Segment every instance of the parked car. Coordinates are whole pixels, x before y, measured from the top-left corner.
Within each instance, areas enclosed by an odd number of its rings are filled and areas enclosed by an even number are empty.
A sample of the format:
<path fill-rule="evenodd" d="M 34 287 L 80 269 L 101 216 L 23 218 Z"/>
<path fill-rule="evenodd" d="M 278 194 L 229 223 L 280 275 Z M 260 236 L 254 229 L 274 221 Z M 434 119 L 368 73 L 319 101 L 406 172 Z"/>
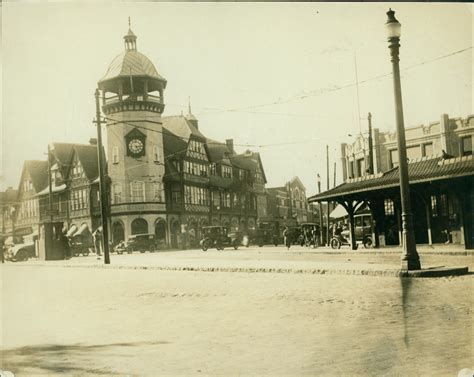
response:
<path fill-rule="evenodd" d="M 129 236 L 127 240 L 121 242 L 115 246 L 113 250 L 119 254 L 121 254 L 124 252 L 131 253 L 135 251 L 138 251 L 142 253 L 146 251 L 155 252 L 158 248 L 158 246 L 154 234 L 139 234 L 137 235 L 133 235 Z"/>
<path fill-rule="evenodd" d="M 90 251 L 94 251 L 94 245 L 92 239 L 92 237 L 73 236 L 68 239 L 72 255 L 77 256 L 81 255 L 85 256 L 89 255 Z"/>
<path fill-rule="evenodd" d="M 371 248 L 373 244 L 371 226 L 371 216 L 367 214 L 354 215 L 355 229 L 355 234 L 356 242 L 362 242 L 365 248 Z M 332 238 L 330 244 L 333 249 L 339 249 L 343 245 L 350 245 L 350 230 L 347 228 L 342 231 L 340 235 Z"/>
<path fill-rule="evenodd" d="M 308 246 L 317 247 L 319 242 L 318 240 L 319 236 L 319 232 L 320 228 L 318 224 L 314 223 L 302 223 L 300 226 L 300 233 L 298 237 L 298 243 L 302 246 Z"/>
<path fill-rule="evenodd" d="M 264 245 L 270 244 L 274 244 L 276 247 L 278 244 L 278 240 L 276 236 L 274 236 L 274 232 L 270 229 L 258 228 L 257 229 L 253 229 L 248 231 L 249 243 L 251 245 L 259 245 L 257 246 L 261 247 Z"/>
<path fill-rule="evenodd" d="M 237 250 L 242 240 L 241 234 L 237 232 L 228 234 L 227 228 L 223 226 L 207 226 L 202 228 L 202 238 L 200 242 L 201 247 L 203 251 L 207 251 L 209 248 L 216 247 L 217 250 L 222 250 L 226 247 L 232 246 Z"/>
<path fill-rule="evenodd" d="M 35 243 L 23 243 L 21 244 L 14 245 L 9 248 L 7 252 L 6 259 L 15 262 L 21 261 L 25 261 L 36 256 L 35 249 Z"/>

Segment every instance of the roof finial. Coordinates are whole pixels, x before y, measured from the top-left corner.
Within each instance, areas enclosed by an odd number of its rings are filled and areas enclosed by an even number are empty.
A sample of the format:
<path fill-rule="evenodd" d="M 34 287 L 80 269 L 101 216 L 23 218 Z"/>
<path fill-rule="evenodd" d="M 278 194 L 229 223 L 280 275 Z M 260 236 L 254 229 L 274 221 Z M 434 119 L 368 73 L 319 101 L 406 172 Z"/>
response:
<path fill-rule="evenodd" d="M 191 114 L 192 114 L 191 107 L 190 95 L 189 97 L 188 95 L 188 113 Z"/>
<path fill-rule="evenodd" d="M 128 23 L 130 29 L 131 27 L 131 19 L 129 15 L 128 17 Z"/>

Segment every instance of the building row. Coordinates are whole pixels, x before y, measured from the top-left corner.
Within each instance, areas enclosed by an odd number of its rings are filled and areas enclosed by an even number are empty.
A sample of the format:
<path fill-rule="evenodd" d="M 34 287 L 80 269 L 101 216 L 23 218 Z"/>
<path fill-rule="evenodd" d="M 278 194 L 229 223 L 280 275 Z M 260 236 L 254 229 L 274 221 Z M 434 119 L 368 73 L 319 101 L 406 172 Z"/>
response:
<path fill-rule="evenodd" d="M 420 244 L 449 243 L 461 244 L 468 248 L 474 248 L 474 163 L 472 150 L 474 135 L 474 115 L 458 118 L 451 118 L 446 114 L 442 114 L 439 121 L 413 127 L 409 127 L 405 129 L 411 202 L 414 219 L 416 242 Z M 398 163 L 397 136 L 395 132 L 381 132 L 377 127 L 369 132 L 360 134 L 353 143 L 341 143 L 341 163 L 344 182 L 332 189 L 309 198 L 309 203 L 326 202 L 340 203 L 350 213 L 360 208 L 368 209 L 372 216 L 372 236 L 378 245 L 388 244 L 397 245 L 401 243 L 401 208 Z"/>

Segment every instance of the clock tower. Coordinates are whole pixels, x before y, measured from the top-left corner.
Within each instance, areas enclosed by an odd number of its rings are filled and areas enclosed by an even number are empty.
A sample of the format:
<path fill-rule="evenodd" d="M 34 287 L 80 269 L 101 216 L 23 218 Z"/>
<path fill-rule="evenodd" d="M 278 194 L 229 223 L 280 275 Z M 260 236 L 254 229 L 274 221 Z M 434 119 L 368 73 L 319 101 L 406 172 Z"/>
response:
<path fill-rule="evenodd" d="M 105 74 L 97 84 L 102 93 L 102 108 L 107 124 L 107 144 L 108 174 L 111 180 L 110 203 L 111 227 L 112 241 L 115 243 L 134 234 L 156 233 L 157 225 L 160 229 L 160 237 L 166 238 L 166 212 L 163 179 L 165 169 L 164 158 L 161 115 L 165 107 L 163 94 L 167 82 L 157 71 L 153 63 L 144 55 L 137 51 L 136 36 L 129 27 L 128 33 L 124 36 L 125 50 L 111 62 Z"/>

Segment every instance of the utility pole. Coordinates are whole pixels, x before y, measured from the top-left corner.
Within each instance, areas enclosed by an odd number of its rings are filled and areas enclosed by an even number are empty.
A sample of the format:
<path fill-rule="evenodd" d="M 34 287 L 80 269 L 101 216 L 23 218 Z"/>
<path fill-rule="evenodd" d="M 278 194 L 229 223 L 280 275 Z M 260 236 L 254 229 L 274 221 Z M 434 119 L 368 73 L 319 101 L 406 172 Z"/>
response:
<path fill-rule="evenodd" d="M 326 243 L 328 247 L 330 243 L 330 229 L 329 231 L 330 225 L 330 216 L 331 206 L 329 200 L 327 203 L 327 216 Z M 327 179 L 327 190 L 329 190 L 330 183 L 330 179 L 329 174 L 330 174 L 329 169 L 329 147 L 327 144 L 326 146 L 327 174 L 326 173 Z"/>
<path fill-rule="evenodd" d="M 323 215 L 322 204 L 323 203 L 319 202 L 319 214 L 320 234 L 320 244 L 322 247 L 323 243 Z M 321 178 L 319 173 L 317 174 L 317 178 L 318 194 L 322 193 L 321 192 Z"/>
<path fill-rule="evenodd" d="M 374 162 L 373 149 L 372 128 L 372 121 L 371 123 L 372 117 L 370 111 L 368 114 L 368 131 L 369 133 L 368 138 L 369 158 L 369 162 L 368 171 L 369 175 L 375 174 L 374 173 Z"/>
<path fill-rule="evenodd" d="M 52 195 L 52 183 L 51 164 L 51 159 L 50 148 L 50 144 L 48 144 L 48 176 L 49 196 L 49 207 L 50 221 L 53 222 L 53 214 Z"/>
<path fill-rule="evenodd" d="M 102 239 L 104 255 L 104 264 L 110 264 L 109 245 L 108 229 L 107 216 L 107 208 L 108 204 L 107 197 L 105 177 L 105 165 L 102 142 L 101 123 L 101 116 L 99 98 L 100 94 L 97 88 L 95 92 L 96 110 L 97 140 L 98 167 L 99 173 L 99 185 L 101 208 L 102 235 Z"/>

